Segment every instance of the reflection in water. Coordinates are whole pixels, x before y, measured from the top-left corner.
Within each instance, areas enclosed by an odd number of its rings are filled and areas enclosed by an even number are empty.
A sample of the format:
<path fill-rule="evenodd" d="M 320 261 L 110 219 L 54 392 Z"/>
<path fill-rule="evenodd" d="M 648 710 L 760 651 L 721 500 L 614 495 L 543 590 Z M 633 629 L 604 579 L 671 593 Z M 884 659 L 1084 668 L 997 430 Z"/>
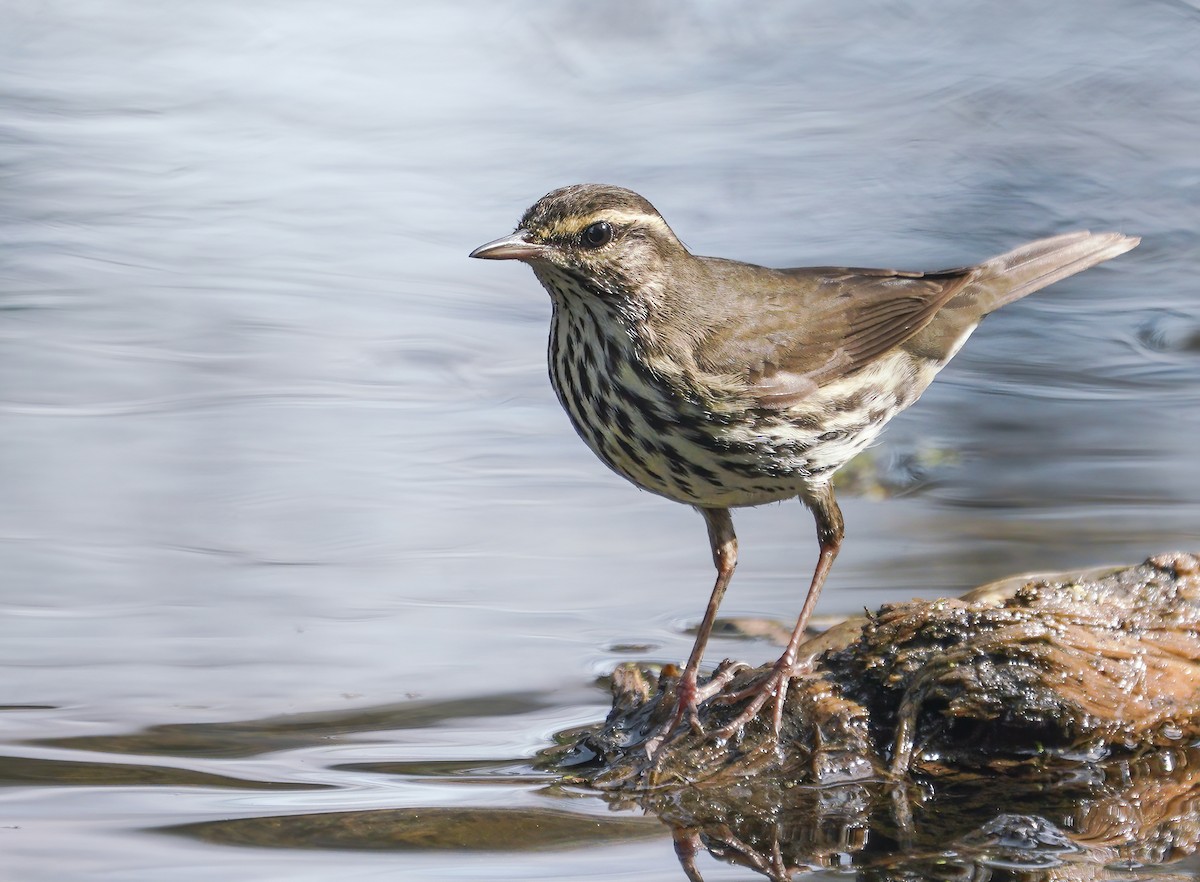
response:
<path fill-rule="evenodd" d="M 96 760 L 88 761 L 26 757 L 0 756 L 0 786 L 34 785 L 53 786 L 89 786 L 204 787 L 264 790 L 311 789 L 311 785 L 290 782 L 278 782 L 233 778 L 228 776 L 171 767 L 146 764 L 126 764 Z"/>
<path fill-rule="evenodd" d="M 292 849 L 394 851 L 527 851 L 595 848 L 602 841 L 625 842 L 670 836 L 689 879 L 703 879 L 701 851 L 780 881 L 809 868 L 850 868 L 863 880 L 1019 878 L 1025 880 L 1129 878 L 1104 866 L 1120 864 L 1159 865 L 1191 855 L 1200 843 L 1200 748 L 1152 751 L 1136 758 L 1085 765 L 1051 757 L 1003 777 L 956 774 L 904 785 L 875 780 L 823 787 L 778 785 L 767 778 L 715 788 L 663 788 L 636 798 L 613 794 L 583 800 L 547 773 L 535 773 L 527 761 L 347 764 L 341 771 L 451 787 L 534 785 L 543 795 L 538 807 L 431 806 L 259 815 L 181 825 L 154 825 L 152 829 L 216 844 Z M 9 757 L 0 762 L 4 784 L 38 782 L 63 787 L 96 785 L 180 788 L 320 789 L 323 785 L 267 781 L 231 781 L 187 770 Z M 356 731 L 365 720 L 390 726 L 401 721 L 397 708 L 379 708 L 340 718 L 248 721 L 240 726 L 196 727 L 186 742 L 209 745 L 199 756 L 248 755 L 240 732 L 259 731 L 263 753 Z M 180 744 L 179 733 L 151 732 L 130 736 L 127 746 L 164 756 Z M 453 719 L 462 712 L 458 705 L 420 709 L 426 721 Z M 515 714 L 527 712 L 527 703 L 499 701 Z M 610 812 L 596 813 L 596 799 L 606 800 Z"/>
<path fill-rule="evenodd" d="M 260 755 L 267 752 L 304 748 L 341 735 L 360 734 L 390 730 L 410 730 L 439 726 L 466 717 L 514 715 L 528 712 L 545 705 L 544 699 L 531 695 L 515 693 L 508 695 L 494 695 L 447 702 L 414 701 L 397 705 L 342 712 L 315 712 L 257 720 L 202 724 L 160 725 L 132 734 L 46 738 L 33 742 L 45 747 L 128 755 L 191 757 L 240 757 Z"/>
<path fill-rule="evenodd" d="M 855 868 L 857 878 L 868 880 L 938 879 L 943 880 L 1016 879 L 1026 880 L 1127 879 L 1125 871 L 1104 869 L 1111 865 L 1159 865 L 1192 855 L 1200 842 L 1200 750 L 1159 751 L 1135 760 L 1089 766 L 1047 767 L 1034 774 L 997 777 L 951 776 L 934 785 L 871 783 L 779 789 L 753 782 L 723 791 L 676 789 L 635 800 L 609 796 L 615 807 L 640 807 L 660 817 L 670 827 L 687 878 L 703 879 L 696 856 L 705 850 L 718 860 L 748 867 L 775 881 L 784 882 L 802 870 L 816 868 Z"/>
<path fill-rule="evenodd" d="M 1049 755 L 999 776 L 951 773 L 901 784 L 877 779 L 830 786 L 786 786 L 768 777 L 715 787 L 665 787 L 637 796 L 585 793 L 522 758 L 442 761 L 376 760 L 331 764 L 318 780 L 272 780 L 267 773 L 237 780 L 203 771 L 209 764 L 290 752 L 308 756 L 317 744 L 346 749 L 371 731 L 388 730 L 389 738 L 403 740 L 408 725 L 420 732 L 463 717 L 465 702 L 372 708 L 345 714 L 302 715 L 230 724 L 164 727 L 102 741 L 63 739 L 40 746 L 55 758 L 0 757 L 0 786 L 37 785 L 61 788 L 133 787 L 174 793 L 240 791 L 308 793 L 282 813 L 257 813 L 249 803 L 233 817 L 183 824 L 147 819 L 146 829 L 213 845 L 320 851 L 429 853 L 454 852 L 515 853 L 588 851 L 600 845 L 671 839 L 685 875 L 694 881 L 705 877 L 701 852 L 780 881 L 809 869 L 838 868 L 864 880 L 1040 880 L 1129 879 L 1120 866 L 1169 864 L 1194 853 L 1200 843 L 1200 748 L 1150 751 L 1134 758 L 1083 764 Z M 361 799 L 349 791 L 327 792 L 339 780 L 391 782 L 384 807 L 344 810 Z M 493 710 L 485 731 L 498 731 L 506 715 L 527 716 L 535 707 L 527 698 L 498 696 L 470 702 Z M 424 793 L 427 785 L 451 795 L 483 787 L 468 805 L 413 804 L 406 792 Z M 178 767 L 102 760 L 105 749 L 136 760 L 136 754 L 177 758 Z M 563 744 L 579 737 L 575 731 L 562 733 Z"/>
<path fill-rule="evenodd" d="M 190 836 L 221 845 L 249 845 L 292 849 L 431 850 L 502 852 L 593 847 L 607 843 L 662 837 L 662 827 L 652 819 L 614 816 L 593 816 L 566 811 L 509 809 L 422 807 L 404 809 L 256 818 L 185 825 L 163 831 Z"/>

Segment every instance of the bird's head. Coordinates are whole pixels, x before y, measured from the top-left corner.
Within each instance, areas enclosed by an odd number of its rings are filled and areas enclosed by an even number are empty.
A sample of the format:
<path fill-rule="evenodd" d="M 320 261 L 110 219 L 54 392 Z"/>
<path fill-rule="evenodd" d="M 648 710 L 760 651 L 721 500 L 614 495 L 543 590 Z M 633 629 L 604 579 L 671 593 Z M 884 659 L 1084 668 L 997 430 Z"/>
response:
<path fill-rule="evenodd" d="M 668 262 L 687 251 L 651 203 L 633 191 L 610 185 L 580 184 L 557 189 L 544 196 L 526 211 L 513 234 L 478 247 L 469 256 L 482 259 L 517 260 L 529 263 L 554 296 L 565 296 L 559 281 L 570 282 L 606 299 L 653 287 Z"/>

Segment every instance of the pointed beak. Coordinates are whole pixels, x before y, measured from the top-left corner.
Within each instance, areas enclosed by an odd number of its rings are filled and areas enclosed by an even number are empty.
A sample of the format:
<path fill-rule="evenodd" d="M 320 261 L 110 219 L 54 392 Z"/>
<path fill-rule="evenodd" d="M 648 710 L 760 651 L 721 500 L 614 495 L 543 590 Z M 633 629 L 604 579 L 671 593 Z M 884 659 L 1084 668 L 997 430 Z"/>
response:
<path fill-rule="evenodd" d="M 530 260 L 543 256 L 546 251 L 546 246 L 534 243 L 528 241 L 529 231 L 521 229 L 509 236 L 492 241 L 480 246 L 471 252 L 469 256 L 473 258 L 496 260 Z"/>

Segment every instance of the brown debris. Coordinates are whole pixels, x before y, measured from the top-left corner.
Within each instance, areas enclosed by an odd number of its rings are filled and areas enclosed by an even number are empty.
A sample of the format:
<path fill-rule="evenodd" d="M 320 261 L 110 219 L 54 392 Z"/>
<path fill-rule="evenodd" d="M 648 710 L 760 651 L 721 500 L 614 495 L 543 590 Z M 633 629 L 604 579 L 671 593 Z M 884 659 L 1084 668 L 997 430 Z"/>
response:
<path fill-rule="evenodd" d="M 589 734 L 579 748 L 598 757 L 599 770 L 586 776 L 595 786 L 620 788 L 672 781 L 725 781 L 768 771 L 799 783 L 827 783 L 919 771 L 927 761 L 937 767 L 979 767 L 1049 751 L 1079 755 L 1183 745 L 1200 735 L 1200 558 L 1180 553 L 1156 556 L 1140 566 L 1010 581 L 1002 587 L 987 586 L 961 598 L 887 606 L 870 618 L 848 623 L 808 644 L 821 652 L 808 672 L 794 678 L 788 694 L 781 747 L 777 750 L 764 725 L 752 721 L 740 739 L 725 743 L 679 729 L 650 763 L 644 742 L 665 720 L 673 702 L 677 670 L 669 665 L 657 675 L 633 665 L 621 666 L 613 676 L 614 707 L 602 730 Z M 739 705 L 717 700 L 702 707 L 701 724 L 711 732 L 736 715 Z M 766 671 L 747 669 L 734 675 L 726 691 L 735 693 Z"/>
<path fill-rule="evenodd" d="M 1195 852 L 1200 835 L 1200 557 L 1176 552 L 1152 558 L 1139 566 L 1005 580 L 955 599 L 894 605 L 831 629 L 804 646 L 813 666 L 791 681 L 779 747 L 762 721 L 753 721 L 736 741 L 722 742 L 680 728 L 651 760 L 646 743 L 670 716 L 679 671 L 624 665 L 612 675 L 613 709 L 604 724 L 550 757 L 569 780 L 602 789 L 616 808 L 636 806 L 657 816 L 671 828 L 686 877 L 702 880 L 695 858 L 701 850 L 779 881 L 811 867 L 860 867 L 870 879 L 988 878 L 996 867 L 1028 870 L 1027 879 L 1106 879 L 1110 862 L 1162 863 Z M 710 733 L 738 714 L 739 704 L 711 701 L 702 706 L 701 723 Z M 717 670 L 734 673 L 726 690 L 734 693 L 765 672 L 725 662 Z"/>

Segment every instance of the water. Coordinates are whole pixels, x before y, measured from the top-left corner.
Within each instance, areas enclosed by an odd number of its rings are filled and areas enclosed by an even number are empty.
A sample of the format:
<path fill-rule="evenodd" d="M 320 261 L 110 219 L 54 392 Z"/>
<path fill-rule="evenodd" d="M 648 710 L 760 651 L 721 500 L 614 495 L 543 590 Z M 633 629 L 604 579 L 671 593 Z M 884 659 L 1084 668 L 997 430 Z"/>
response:
<path fill-rule="evenodd" d="M 548 300 L 525 268 L 466 260 L 470 248 L 509 231 L 526 206 L 550 188 L 585 179 L 624 184 L 650 197 L 693 250 L 780 265 L 847 263 L 933 268 L 980 260 L 1030 238 L 1081 227 L 1142 234 L 1140 249 L 990 318 L 919 405 L 892 424 L 874 462 L 902 490 L 896 498 L 845 497 L 848 538 L 820 610 L 833 616 L 891 600 L 951 593 L 1015 572 L 1136 561 L 1158 551 L 1200 547 L 1200 303 L 1195 282 L 1200 224 L 1200 12 L 1189 2 L 792 4 L 752 10 L 716 1 L 675 8 L 619 4 L 211 2 L 197 6 L 7 0 L 0 30 L 0 660 L 1 876 L 22 879 L 292 878 L 680 879 L 666 829 L 634 832 L 631 819 L 529 773 L 528 760 L 556 731 L 602 717 L 606 701 L 593 679 L 627 658 L 680 660 L 712 579 L 702 524 L 696 514 L 625 486 L 574 438 L 544 376 Z M 540 851 L 536 835 L 498 851 L 450 845 L 375 851 L 304 848 L 303 836 L 242 848 L 161 829 L 221 820 L 355 811 L 498 806 L 543 810 L 620 825 Z M 743 559 L 725 608 L 730 615 L 794 616 L 816 547 L 810 516 L 794 503 L 738 513 Z M 767 658 L 773 647 L 721 639 L 709 653 Z"/>

